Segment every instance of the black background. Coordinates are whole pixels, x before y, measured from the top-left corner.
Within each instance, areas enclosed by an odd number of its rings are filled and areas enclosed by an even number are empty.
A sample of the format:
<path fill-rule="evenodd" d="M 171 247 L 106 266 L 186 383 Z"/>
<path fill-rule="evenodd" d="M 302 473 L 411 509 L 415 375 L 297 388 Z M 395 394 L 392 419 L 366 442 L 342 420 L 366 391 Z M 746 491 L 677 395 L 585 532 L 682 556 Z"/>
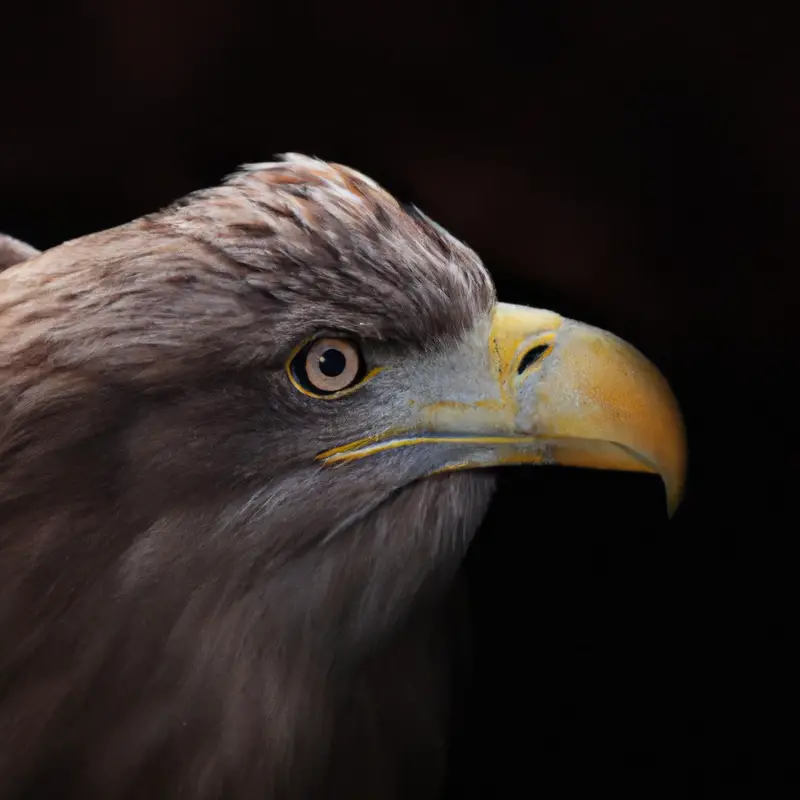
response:
<path fill-rule="evenodd" d="M 668 525 L 659 483 L 646 478 L 571 471 L 520 471 L 509 478 L 470 559 L 479 644 L 477 666 L 456 738 L 451 795 L 570 797 L 577 792 L 621 796 L 773 796 L 799 783 L 797 608 L 794 436 L 796 424 L 796 286 L 800 112 L 796 26 L 766 3 L 739 9 L 705 1 L 497 3 L 472 10 L 441 0 L 251 3 L 240 0 L 72 0 L 60 9 L 5 3 L 0 21 L 0 228 L 41 248 L 150 212 L 190 190 L 213 184 L 241 162 L 269 160 L 276 152 L 299 151 L 352 165 L 419 207 L 481 253 L 505 300 L 550 308 L 612 330 L 637 345 L 664 370 L 684 409 L 691 451 L 686 503 Z"/>

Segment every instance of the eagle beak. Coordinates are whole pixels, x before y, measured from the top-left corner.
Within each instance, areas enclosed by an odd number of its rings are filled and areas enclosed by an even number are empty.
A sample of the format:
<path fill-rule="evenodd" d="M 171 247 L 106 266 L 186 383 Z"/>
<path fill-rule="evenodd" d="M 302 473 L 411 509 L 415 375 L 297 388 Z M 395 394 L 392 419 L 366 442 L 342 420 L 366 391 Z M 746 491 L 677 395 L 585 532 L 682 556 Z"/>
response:
<path fill-rule="evenodd" d="M 673 513 L 681 500 L 686 472 L 686 440 L 680 409 L 669 386 L 655 366 L 629 344 L 607 332 L 562 317 L 552 312 L 499 303 L 495 309 L 487 337 L 483 332 L 481 342 L 470 343 L 460 355 L 451 358 L 444 373 L 451 376 L 419 390 L 424 393 L 414 427 L 377 441 L 354 443 L 324 455 L 331 461 L 348 460 L 361 455 L 414 444 L 437 444 L 444 457 L 430 473 L 513 464 L 556 464 L 589 468 L 657 473 L 664 480 L 669 514 Z"/>
<path fill-rule="evenodd" d="M 546 461 L 561 465 L 612 470 L 641 471 L 659 474 L 664 482 L 669 514 L 675 513 L 682 497 L 686 468 L 686 442 L 684 425 L 676 398 L 659 370 L 635 348 L 608 332 L 543 311 L 502 304 L 496 309 L 490 337 L 498 380 L 510 406 L 515 410 L 514 430 L 547 441 Z"/>

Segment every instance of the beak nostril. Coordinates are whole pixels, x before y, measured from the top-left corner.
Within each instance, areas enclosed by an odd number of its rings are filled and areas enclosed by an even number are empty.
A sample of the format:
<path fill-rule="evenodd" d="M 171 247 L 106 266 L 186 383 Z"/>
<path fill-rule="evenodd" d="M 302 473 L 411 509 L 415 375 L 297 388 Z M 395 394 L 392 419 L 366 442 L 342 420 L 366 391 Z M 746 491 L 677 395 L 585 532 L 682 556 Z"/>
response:
<path fill-rule="evenodd" d="M 549 345 L 539 344 L 530 349 L 521 359 L 518 368 L 518 374 L 521 374 L 538 361 L 549 349 Z"/>

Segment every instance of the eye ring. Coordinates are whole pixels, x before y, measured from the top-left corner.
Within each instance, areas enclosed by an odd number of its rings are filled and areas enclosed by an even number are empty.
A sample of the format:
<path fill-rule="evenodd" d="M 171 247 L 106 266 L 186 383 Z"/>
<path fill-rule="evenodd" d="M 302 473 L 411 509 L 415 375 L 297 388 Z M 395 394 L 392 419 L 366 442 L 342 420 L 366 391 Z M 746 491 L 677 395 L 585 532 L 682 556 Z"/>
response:
<path fill-rule="evenodd" d="M 325 336 L 310 341 L 292 357 L 287 365 L 287 371 L 294 387 L 308 396 L 328 398 L 347 391 L 362 382 L 366 373 L 366 365 L 358 345 L 352 338 Z"/>

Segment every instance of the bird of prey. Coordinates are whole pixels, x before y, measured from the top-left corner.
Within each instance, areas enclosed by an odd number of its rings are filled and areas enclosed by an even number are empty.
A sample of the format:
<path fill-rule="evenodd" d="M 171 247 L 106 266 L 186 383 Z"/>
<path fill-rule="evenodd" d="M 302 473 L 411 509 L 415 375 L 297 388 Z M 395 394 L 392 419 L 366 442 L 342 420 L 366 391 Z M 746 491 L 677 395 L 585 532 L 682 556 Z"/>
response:
<path fill-rule="evenodd" d="M 421 799 L 437 797 L 446 760 L 448 653 L 455 611 L 451 593 L 463 556 L 490 502 L 499 466 L 557 464 L 659 473 L 671 508 L 680 500 L 685 470 L 684 432 L 677 403 L 662 375 L 636 350 L 610 334 L 550 312 L 498 302 L 488 273 L 472 249 L 353 169 L 290 154 L 277 161 L 246 166 L 217 187 L 192 193 L 164 210 L 41 252 L 4 238 L 0 295 L 0 798 L 276 798 Z"/>

